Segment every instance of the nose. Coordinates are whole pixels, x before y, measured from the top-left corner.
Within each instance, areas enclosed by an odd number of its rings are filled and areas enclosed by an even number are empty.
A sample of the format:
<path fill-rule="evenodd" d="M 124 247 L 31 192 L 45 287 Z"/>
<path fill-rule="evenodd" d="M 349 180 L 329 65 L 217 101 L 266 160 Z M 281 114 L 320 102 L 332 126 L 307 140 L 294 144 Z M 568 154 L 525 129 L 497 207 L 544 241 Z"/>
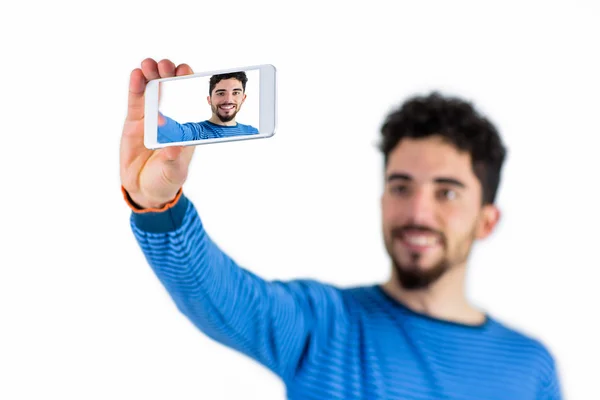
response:
<path fill-rule="evenodd" d="M 229 93 L 225 94 L 225 102 L 228 103 L 233 103 L 234 101 L 233 102 L 233 97 L 234 97 L 232 93 Z"/>
<path fill-rule="evenodd" d="M 412 193 L 409 197 L 407 206 L 409 214 L 414 223 L 417 224 L 427 226 L 435 226 L 435 207 L 436 205 L 434 197 L 432 193 L 424 188 L 419 188 Z"/>

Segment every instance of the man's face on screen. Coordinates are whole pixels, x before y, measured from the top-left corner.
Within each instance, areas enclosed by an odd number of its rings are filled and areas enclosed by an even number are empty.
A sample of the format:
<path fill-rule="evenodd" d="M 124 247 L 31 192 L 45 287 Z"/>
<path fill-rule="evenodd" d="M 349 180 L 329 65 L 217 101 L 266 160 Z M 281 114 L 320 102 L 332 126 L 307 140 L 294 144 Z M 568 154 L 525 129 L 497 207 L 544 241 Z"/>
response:
<path fill-rule="evenodd" d="M 229 79 L 224 79 L 217 83 L 210 97 L 208 97 L 208 102 L 211 107 L 212 113 L 216 116 L 224 123 L 232 121 L 240 110 L 243 103 L 246 97 L 241 82 L 233 77 Z"/>

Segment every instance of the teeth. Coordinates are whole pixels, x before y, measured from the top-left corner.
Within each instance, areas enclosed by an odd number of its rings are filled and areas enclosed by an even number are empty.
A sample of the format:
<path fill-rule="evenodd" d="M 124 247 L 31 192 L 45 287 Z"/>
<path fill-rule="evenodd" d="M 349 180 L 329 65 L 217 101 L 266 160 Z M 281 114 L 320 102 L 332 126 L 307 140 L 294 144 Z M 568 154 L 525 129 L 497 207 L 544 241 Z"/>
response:
<path fill-rule="evenodd" d="M 437 241 L 436 237 L 430 236 L 407 236 L 409 237 L 405 237 L 405 239 L 408 243 L 413 244 L 419 246 L 429 246 L 434 245 Z"/>

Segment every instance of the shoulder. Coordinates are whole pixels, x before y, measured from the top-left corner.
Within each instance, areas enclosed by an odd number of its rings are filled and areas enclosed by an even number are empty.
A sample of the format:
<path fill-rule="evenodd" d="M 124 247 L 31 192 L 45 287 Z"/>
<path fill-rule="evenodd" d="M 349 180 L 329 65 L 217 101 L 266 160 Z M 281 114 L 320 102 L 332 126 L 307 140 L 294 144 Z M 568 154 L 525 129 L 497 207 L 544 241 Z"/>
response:
<path fill-rule="evenodd" d="M 192 123 L 195 125 L 202 128 L 211 129 L 216 127 L 218 126 L 212 123 L 208 120 L 205 120 L 203 121 Z"/>
<path fill-rule="evenodd" d="M 521 365 L 537 373 L 542 381 L 550 381 L 556 379 L 556 362 L 554 354 L 547 344 L 539 338 L 532 335 L 498 320 L 492 320 L 494 334 L 496 341 L 504 351 L 505 355 L 519 361 Z"/>
<path fill-rule="evenodd" d="M 287 282 L 291 285 L 302 289 L 312 297 L 317 298 L 325 297 L 333 299 L 338 302 L 353 303 L 359 304 L 368 303 L 369 299 L 372 295 L 372 287 L 368 286 L 355 286 L 343 287 L 335 285 L 334 284 L 312 279 L 297 279 Z"/>
<path fill-rule="evenodd" d="M 317 307 L 324 305 L 327 303 L 337 303 L 343 300 L 342 290 L 333 285 L 313 279 L 295 279 L 288 281 L 275 281 L 275 283 L 288 290 L 302 297 L 304 302 L 305 301 L 312 303 L 312 306 Z"/>
<path fill-rule="evenodd" d="M 251 125 L 249 125 L 238 123 L 237 126 L 240 130 L 246 133 L 259 133 L 258 129 L 254 127 Z"/>
<path fill-rule="evenodd" d="M 292 294 L 297 304 L 310 311 L 317 317 L 327 320 L 334 317 L 337 319 L 346 319 L 350 311 L 354 308 L 354 304 L 348 301 L 349 297 L 346 289 L 341 288 L 335 285 L 317 280 L 316 279 L 297 279 L 286 281 L 274 281 L 280 290 L 286 291 Z"/>
<path fill-rule="evenodd" d="M 518 328 L 516 328 L 505 322 L 491 317 L 490 319 L 493 325 L 495 335 L 500 339 L 508 343 L 512 343 L 523 348 L 524 349 L 545 354 L 549 354 L 550 352 L 546 344 L 545 344 L 537 337 Z"/>

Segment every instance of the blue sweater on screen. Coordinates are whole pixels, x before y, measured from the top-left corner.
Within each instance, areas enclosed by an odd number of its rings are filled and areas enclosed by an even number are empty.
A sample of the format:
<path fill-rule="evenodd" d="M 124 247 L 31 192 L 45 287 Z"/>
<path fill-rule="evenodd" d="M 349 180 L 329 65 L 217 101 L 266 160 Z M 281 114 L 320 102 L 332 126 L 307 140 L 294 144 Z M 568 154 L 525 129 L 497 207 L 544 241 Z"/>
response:
<path fill-rule="evenodd" d="M 240 266 L 214 243 L 205 230 L 194 204 L 182 194 L 172 208 L 158 212 L 133 212 L 130 221 L 133 232 L 147 260 L 181 312 L 207 336 L 248 356 L 270 369 L 285 383 L 288 399 L 303 400 L 363 399 L 380 400 L 446 400 L 561 400 L 559 380 L 553 357 L 541 342 L 510 329 L 489 316 L 484 325 L 475 327 L 442 321 L 412 311 L 390 298 L 376 285 L 346 288 L 340 288 L 313 280 L 267 281 Z"/>
<path fill-rule="evenodd" d="M 255 127 L 238 123 L 234 126 L 224 126 L 213 123 L 208 120 L 196 123 L 190 122 L 181 124 L 170 118 L 163 115 L 166 121 L 165 125 L 158 127 L 157 137 L 158 143 L 168 143 L 206 139 L 222 138 L 235 136 L 259 134 L 259 131 Z"/>

